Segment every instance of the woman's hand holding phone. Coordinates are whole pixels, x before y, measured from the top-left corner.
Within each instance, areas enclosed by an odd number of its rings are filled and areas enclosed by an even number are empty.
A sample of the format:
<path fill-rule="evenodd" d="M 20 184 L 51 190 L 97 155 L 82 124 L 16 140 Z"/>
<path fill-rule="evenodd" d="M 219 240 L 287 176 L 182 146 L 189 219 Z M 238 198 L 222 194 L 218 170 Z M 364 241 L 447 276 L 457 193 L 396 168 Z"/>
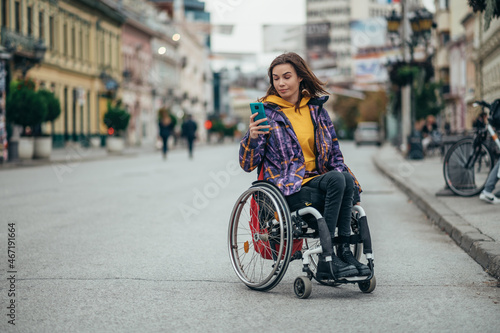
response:
<path fill-rule="evenodd" d="M 249 124 L 250 138 L 252 139 L 256 139 L 260 135 L 264 134 L 268 134 L 269 132 L 270 125 L 262 125 L 260 124 L 265 123 L 267 124 L 267 118 L 263 118 L 258 120 L 254 120 L 258 113 L 253 113 L 250 117 L 250 126 Z"/>
<path fill-rule="evenodd" d="M 250 137 L 255 140 L 260 135 L 269 133 L 270 126 L 269 126 L 265 112 L 263 103 L 250 103 L 250 107 L 252 115 L 250 117 L 250 124 L 249 128 L 250 132 Z"/>

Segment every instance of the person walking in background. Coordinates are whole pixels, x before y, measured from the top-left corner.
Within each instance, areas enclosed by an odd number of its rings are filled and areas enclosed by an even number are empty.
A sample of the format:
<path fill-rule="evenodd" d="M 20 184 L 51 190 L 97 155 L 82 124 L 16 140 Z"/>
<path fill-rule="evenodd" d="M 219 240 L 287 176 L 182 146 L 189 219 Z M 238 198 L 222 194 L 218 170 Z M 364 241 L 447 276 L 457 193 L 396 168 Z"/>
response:
<path fill-rule="evenodd" d="M 187 114 L 186 119 L 182 125 L 182 130 L 181 135 L 186 138 L 188 145 L 189 157 L 192 158 L 193 156 L 193 147 L 194 141 L 196 138 L 197 125 L 195 121 L 192 119 L 192 114 Z"/>
<path fill-rule="evenodd" d="M 159 111 L 159 134 L 162 140 L 162 149 L 163 159 L 165 160 L 167 156 L 168 148 L 168 140 L 170 136 L 173 131 L 176 124 L 176 120 L 175 119 L 167 108 L 161 108 Z"/>
<path fill-rule="evenodd" d="M 496 164 L 490 172 L 486 182 L 484 190 L 481 192 L 480 196 L 480 200 L 493 204 L 499 204 L 500 200 L 497 196 L 492 193 L 500 177 L 500 160 L 498 160 Z"/>

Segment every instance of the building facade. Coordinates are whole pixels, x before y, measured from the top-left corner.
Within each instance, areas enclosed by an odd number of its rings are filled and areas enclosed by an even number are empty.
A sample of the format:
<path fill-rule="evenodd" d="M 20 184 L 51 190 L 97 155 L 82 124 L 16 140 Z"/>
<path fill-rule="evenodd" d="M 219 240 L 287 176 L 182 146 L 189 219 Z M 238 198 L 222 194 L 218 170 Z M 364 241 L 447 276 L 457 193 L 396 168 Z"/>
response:
<path fill-rule="evenodd" d="M 82 142 L 85 146 L 91 136 L 104 136 L 107 132 L 102 120 L 106 109 L 106 102 L 109 96 L 115 94 L 121 79 L 122 67 L 121 56 L 119 51 L 121 43 L 121 26 L 126 19 L 113 9 L 97 0 L 73 0 L 69 1 L 47 0 L 2 0 L 2 36 L 1 45 L 17 44 L 11 62 L 11 78 L 16 80 L 25 76 L 34 80 L 38 86 L 53 91 L 60 101 L 62 110 L 61 115 L 53 124 L 46 124 L 45 132 L 52 134 L 55 146 L 61 146 L 68 142 Z M 29 58 L 25 56 L 25 50 L 34 41 L 42 41 L 46 48 L 43 60 L 40 64 L 28 70 L 24 67 Z"/>
<path fill-rule="evenodd" d="M 122 1 L 120 10 L 127 18 L 122 27 L 122 44 L 121 48 L 123 67 L 123 81 L 120 91 L 120 95 L 124 106 L 131 116 L 129 125 L 127 131 L 127 140 L 130 145 L 141 145 L 143 141 L 152 143 L 157 136 L 156 121 L 153 106 L 153 87 L 151 75 L 152 71 L 153 59 L 152 41 L 156 34 L 154 30 L 147 26 L 145 20 L 140 18 L 148 14 L 147 2 L 140 2 Z"/>
<path fill-rule="evenodd" d="M 477 97 L 490 103 L 496 99 L 500 98 L 500 20 L 496 19 L 492 20 L 490 26 L 487 31 L 484 31 L 483 14 L 477 14 L 479 17 L 478 37 L 477 60 L 478 83 L 480 87 L 478 96 Z"/>
<path fill-rule="evenodd" d="M 471 104 L 476 100 L 484 100 L 491 103 L 500 96 L 500 20 L 496 19 L 492 20 L 489 28 L 484 32 L 484 13 L 473 13 L 467 3 L 435 0 L 436 11 L 435 20 L 437 24 L 435 37 L 437 42 L 434 64 L 437 80 L 443 83 L 442 95 L 445 103 L 444 120 L 450 123 L 452 132 L 462 132 L 471 130 L 473 122 L 481 110 Z"/>
<path fill-rule="evenodd" d="M 178 41 L 177 53 L 180 64 L 179 79 L 178 84 L 172 88 L 173 102 L 171 108 L 180 119 L 186 114 L 191 114 L 198 125 L 198 141 L 205 142 L 207 138 L 206 130 L 202 125 L 207 118 L 207 114 L 213 112 L 212 73 L 209 65 L 210 45 L 210 31 L 209 27 L 210 19 L 209 13 L 205 11 L 205 3 L 195 0 L 150 0 L 160 10 L 166 12 L 170 23 L 175 30 L 174 41 Z"/>
<path fill-rule="evenodd" d="M 388 16 L 391 10 L 391 3 L 387 1 L 371 0 L 358 0 L 354 1 L 336 0 L 332 1 L 322 0 L 307 0 L 306 6 L 307 10 L 307 25 L 324 23 L 329 25 L 330 30 L 329 34 L 328 51 L 335 57 L 336 63 L 336 71 L 331 77 L 329 81 L 339 86 L 349 87 L 354 82 L 353 63 L 354 56 L 352 46 L 351 22 L 370 18 L 383 17 Z"/>

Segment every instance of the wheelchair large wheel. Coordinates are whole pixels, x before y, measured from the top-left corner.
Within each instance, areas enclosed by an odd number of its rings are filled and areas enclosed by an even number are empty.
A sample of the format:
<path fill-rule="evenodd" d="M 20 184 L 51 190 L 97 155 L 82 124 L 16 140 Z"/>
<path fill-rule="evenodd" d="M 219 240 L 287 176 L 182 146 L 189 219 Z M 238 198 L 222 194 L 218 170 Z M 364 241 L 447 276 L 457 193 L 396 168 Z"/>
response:
<path fill-rule="evenodd" d="M 231 263 L 239 279 L 250 288 L 255 290 L 264 291 L 274 288 L 282 279 L 288 267 L 291 258 L 292 244 L 291 218 L 287 203 L 279 191 L 271 185 L 259 183 L 251 187 L 240 196 L 232 211 L 229 224 L 228 237 L 228 247 Z"/>

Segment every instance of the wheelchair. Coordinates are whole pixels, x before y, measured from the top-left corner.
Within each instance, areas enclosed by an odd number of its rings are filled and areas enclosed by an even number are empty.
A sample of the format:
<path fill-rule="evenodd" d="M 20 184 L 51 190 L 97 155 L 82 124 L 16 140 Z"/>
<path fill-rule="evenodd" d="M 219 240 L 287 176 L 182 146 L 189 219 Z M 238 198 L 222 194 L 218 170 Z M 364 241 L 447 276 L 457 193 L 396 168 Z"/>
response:
<path fill-rule="evenodd" d="M 294 282 L 294 291 L 297 298 L 305 299 L 309 297 L 312 291 L 312 279 L 316 280 L 319 284 L 329 286 L 336 286 L 349 283 L 357 284 L 362 293 L 371 293 L 376 287 L 371 239 L 366 215 L 362 207 L 358 206 L 353 207 L 351 218 L 351 234 L 350 238 L 351 250 L 358 261 L 362 251 L 365 255 L 371 272 L 369 276 L 350 277 L 338 279 L 333 276 L 327 278 L 323 275 L 316 274 L 321 253 L 326 252 L 322 245 L 319 227 L 324 222 L 324 218 L 314 206 L 308 205 L 291 212 L 287 201 L 281 192 L 274 184 L 261 180 L 252 183 L 250 188 L 241 194 L 233 208 L 230 218 L 228 232 L 228 250 L 233 269 L 240 280 L 251 289 L 259 291 L 267 291 L 277 286 L 284 276 L 291 261 L 296 260 L 302 260 L 304 276 L 297 277 Z M 339 242 L 339 237 L 334 237 L 333 242 L 334 247 L 338 252 Z"/>

